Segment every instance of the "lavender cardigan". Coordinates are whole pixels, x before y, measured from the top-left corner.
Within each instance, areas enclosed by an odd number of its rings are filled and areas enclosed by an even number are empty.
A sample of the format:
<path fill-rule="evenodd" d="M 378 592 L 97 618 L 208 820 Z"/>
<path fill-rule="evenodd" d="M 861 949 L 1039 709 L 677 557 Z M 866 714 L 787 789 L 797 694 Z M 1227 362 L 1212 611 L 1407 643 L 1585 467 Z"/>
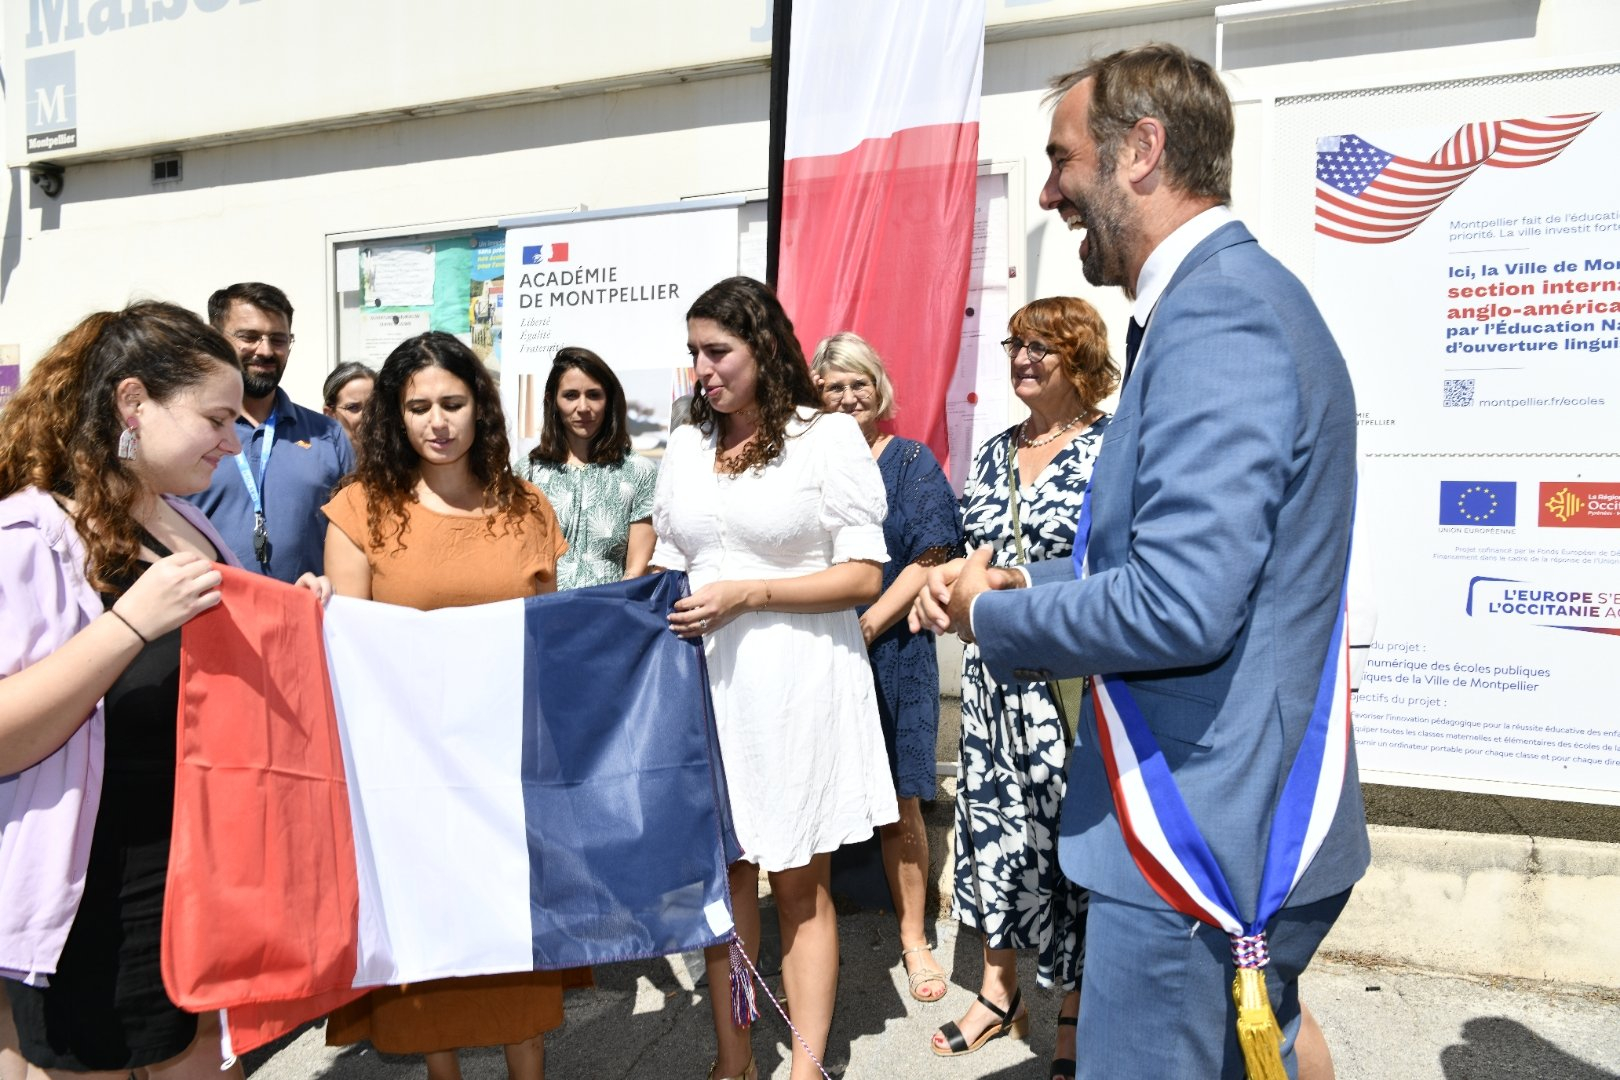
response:
<path fill-rule="evenodd" d="M 105 747 L 103 706 L 99 701 L 84 723 L 50 756 L 17 774 L 0 777 L 0 975 L 42 987 L 54 971 L 81 898 L 101 790 Z M 0 678 L 14 674 L 54 652 L 104 611 L 101 601 L 85 576 L 86 553 L 69 517 L 49 494 L 31 487 L 0 500 Z M 166 502 L 208 538 L 227 564 L 240 564 L 200 511 L 176 498 L 165 496 Z"/>

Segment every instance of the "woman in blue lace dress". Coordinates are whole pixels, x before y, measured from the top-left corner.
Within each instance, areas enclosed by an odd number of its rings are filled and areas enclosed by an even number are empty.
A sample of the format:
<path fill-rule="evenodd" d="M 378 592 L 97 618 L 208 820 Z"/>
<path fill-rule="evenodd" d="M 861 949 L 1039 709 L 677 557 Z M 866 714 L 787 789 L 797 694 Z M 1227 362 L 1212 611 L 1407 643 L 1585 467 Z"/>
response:
<path fill-rule="evenodd" d="M 821 341 L 812 364 L 826 410 L 846 412 L 856 418 L 882 474 L 889 504 L 883 530 L 890 558 L 883 568 L 883 593 L 874 604 L 858 611 L 872 665 L 885 741 L 898 796 L 900 820 L 878 829 L 884 867 L 899 922 L 901 953 L 912 997 L 925 1003 L 939 1000 L 947 991 L 946 977 L 932 957 L 924 926 L 928 847 L 919 799 L 935 797 L 940 678 L 933 632 L 911 633 L 904 616 L 922 585 L 926 568 L 956 556 L 962 543 L 958 501 L 932 452 L 923 443 L 883 433 L 877 425 L 894 414 L 893 388 L 877 353 L 860 336 L 845 332 Z"/>
<path fill-rule="evenodd" d="M 1048 683 L 996 682 L 987 673 L 975 644 L 963 653 L 961 771 L 955 818 L 955 907 L 958 920 L 984 935 L 984 975 L 978 999 L 957 1023 L 944 1025 L 933 1037 L 933 1050 L 944 1057 L 970 1052 L 996 1036 L 1028 1029 L 1016 973 L 1016 949 L 1035 950 L 1037 983 L 1065 990 L 1053 1076 L 1073 1075 L 1073 1036 L 1084 945 L 1085 894 L 1062 874 L 1057 861 L 1058 815 L 1065 791 L 1066 761 L 1073 718 L 1064 716 Z M 1030 409 L 1030 417 L 980 446 L 963 494 L 967 547 L 992 546 L 996 567 L 1071 557 L 1079 509 L 1108 421 L 1097 406 L 1116 386 L 1116 369 L 1109 356 L 1105 326 L 1092 306 L 1074 297 L 1035 300 L 1014 314 L 1005 343 L 1014 393 Z"/>

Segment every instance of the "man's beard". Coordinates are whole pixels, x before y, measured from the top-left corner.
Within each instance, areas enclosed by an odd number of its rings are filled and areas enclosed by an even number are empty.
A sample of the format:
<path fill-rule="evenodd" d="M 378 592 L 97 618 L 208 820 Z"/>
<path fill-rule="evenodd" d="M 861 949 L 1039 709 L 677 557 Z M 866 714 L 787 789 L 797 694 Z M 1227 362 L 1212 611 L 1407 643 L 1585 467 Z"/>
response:
<path fill-rule="evenodd" d="M 272 372 L 266 375 L 258 375 L 244 368 L 243 379 L 243 397 L 257 399 L 267 397 L 273 394 L 279 386 L 281 372 Z"/>
<path fill-rule="evenodd" d="M 1094 286 L 1129 286 L 1121 239 L 1128 234 L 1133 225 L 1131 208 L 1123 193 L 1110 186 L 1100 185 L 1097 199 L 1089 200 L 1083 206 L 1083 219 L 1087 231 L 1085 256 L 1082 260 L 1082 271 L 1087 281 Z"/>

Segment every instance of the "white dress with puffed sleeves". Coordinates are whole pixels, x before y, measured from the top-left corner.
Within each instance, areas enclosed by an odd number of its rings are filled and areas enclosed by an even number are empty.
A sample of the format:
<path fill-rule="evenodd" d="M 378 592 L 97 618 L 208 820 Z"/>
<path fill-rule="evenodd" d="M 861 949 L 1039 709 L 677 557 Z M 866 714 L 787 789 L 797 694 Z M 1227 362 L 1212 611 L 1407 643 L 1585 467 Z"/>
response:
<path fill-rule="evenodd" d="M 864 641 L 853 609 L 817 614 L 747 612 L 704 638 L 705 652 L 734 824 L 746 859 L 769 871 L 806 865 L 814 855 L 870 836 L 876 826 L 897 820 L 897 808 Z M 658 537 L 652 565 L 687 572 L 694 590 L 717 580 L 791 578 L 854 560 L 887 561 L 882 525 L 887 509 L 883 480 L 853 417 L 802 409 L 789 427 L 783 452 L 763 469 L 732 476 L 714 473 L 715 439 L 689 424 L 674 430 L 663 459 L 652 520 Z"/>

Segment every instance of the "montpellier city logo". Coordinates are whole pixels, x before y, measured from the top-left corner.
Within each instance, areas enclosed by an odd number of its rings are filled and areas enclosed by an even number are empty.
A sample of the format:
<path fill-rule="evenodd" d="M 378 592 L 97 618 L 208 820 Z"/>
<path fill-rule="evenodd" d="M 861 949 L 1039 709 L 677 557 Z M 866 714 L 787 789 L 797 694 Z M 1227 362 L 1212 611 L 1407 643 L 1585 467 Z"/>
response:
<path fill-rule="evenodd" d="M 75 52 L 68 51 L 49 55 L 27 58 L 24 65 L 26 151 L 32 153 L 69 149 L 77 147 L 77 106 Z"/>
<path fill-rule="evenodd" d="M 1541 527 L 1560 528 L 1620 528 L 1620 483 L 1566 482 L 1540 482 L 1538 523 Z"/>
<path fill-rule="evenodd" d="M 1516 482 L 1504 481 L 1440 481 L 1439 525 L 1451 525 L 1508 527 L 1516 525 Z"/>

